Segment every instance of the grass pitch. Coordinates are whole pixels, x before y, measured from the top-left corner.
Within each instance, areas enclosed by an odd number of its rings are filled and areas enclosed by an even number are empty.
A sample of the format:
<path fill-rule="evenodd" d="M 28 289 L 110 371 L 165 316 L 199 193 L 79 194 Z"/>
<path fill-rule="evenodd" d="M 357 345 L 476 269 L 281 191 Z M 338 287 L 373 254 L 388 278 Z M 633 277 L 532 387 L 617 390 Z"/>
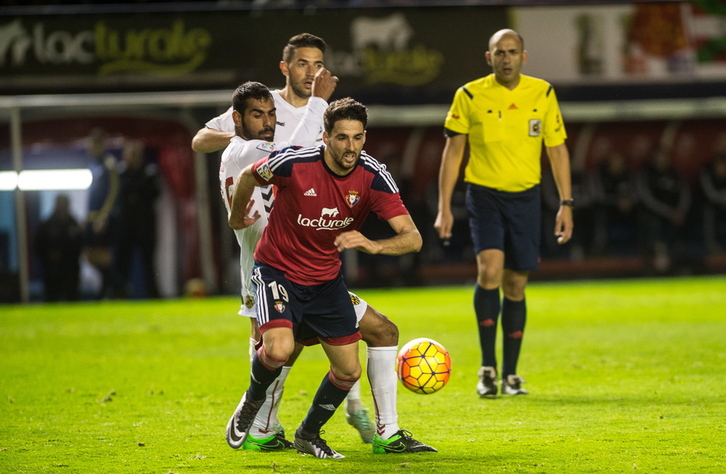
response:
<path fill-rule="evenodd" d="M 480 360 L 470 287 L 362 291 L 358 293 L 399 324 L 402 343 L 417 337 L 432 337 L 447 347 L 453 359 L 453 378 L 440 393 L 419 396 L 399 386 L 399 424 L 418 438 L 437 447 L 440 452 L 411 455 L 374 455 L 345 422 L 341 407 L 326 427 L 325 439 L 347 459 L 323 460 L 290 452 L 272 454 L 231 450 L 224 440 L 224 427 L 248 381 L 248 321 L 236 315 L 236 298 L 147 302 L 122 302 L 18 306 L 0 306 L 0 472 L 141 473 L 324 472 L 328 473 L 407 472 L 461 473 L 466 472 L 726 472 L 726 376 L 726 276 L 672 279 L 552 283 L 532 283 L 528 289 L 528 324 L 519 368 L 531 395 L 482 400 L 475 394 L 476 374 Z M 290 434 L 297 428 L 328 365 L 320 348 L 307 348 L 288 380 L 281 416 Z M 364 379 L 363 401 L 372 406 L 367 383 Z"/>

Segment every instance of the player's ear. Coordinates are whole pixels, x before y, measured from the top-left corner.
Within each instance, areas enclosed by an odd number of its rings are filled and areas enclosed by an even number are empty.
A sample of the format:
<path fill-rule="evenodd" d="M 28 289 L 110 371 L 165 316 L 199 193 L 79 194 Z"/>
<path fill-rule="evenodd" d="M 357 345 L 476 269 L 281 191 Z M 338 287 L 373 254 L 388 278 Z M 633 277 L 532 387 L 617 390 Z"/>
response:
<path fill-rule="evenodd" d="M 323 131 L 322 139 L 324 144 L 327 146 L 329 142 L 329 136 L 327 131 Z"/>
<path fill-rule="evenodd" d="M 285 61 L 280 61 L 279 66 L 280 69 L 283 75 L 287 77 L 289 76 L 289 69 L 287 63 L 283 62 Z"/>
<path fill-rule="evenodd" d="M 237 110 L 233 110 L 232 113 L 232 117 L 236 127 L 241 127 L 242 125 L 242 116 Z"/>
<path fill-rule="evenodd" d="M 491 55 L 490 51 L 486 51 L 485 53 L 485 57 L 486 61 L 489 66 L 492 66 Z"/>
<path fill-rule="evenodd" d="M 528 56 L 528 53 L 525 49 L 522 53 L 522 63 L 523 65 L 526 64 Z"/>

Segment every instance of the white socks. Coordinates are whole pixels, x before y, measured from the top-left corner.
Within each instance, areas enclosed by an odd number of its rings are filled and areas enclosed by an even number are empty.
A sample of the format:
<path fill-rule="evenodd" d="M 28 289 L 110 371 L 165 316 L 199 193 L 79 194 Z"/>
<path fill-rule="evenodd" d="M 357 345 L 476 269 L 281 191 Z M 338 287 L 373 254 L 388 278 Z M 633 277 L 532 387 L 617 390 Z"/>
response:
<path fill-rule="evenodd" d="M 290 366 L 283 366 L 280 374 L 268 388 L 266 392 L 266 399 L 255 418 L 252 428 L 250 430 L 250 434 L 257 439 L 268 437 L 279 432 L 282 428 L 278 416 L 278 411 L 284 388 L 284 384 L 291 368 Z"/>
<path fill-rule="evenodd" d="M 250 364 L 252 363 L 254 356 L 256 353 L 256 346 L 257 342 L 254 338 L 250 337 L 249 340 L 249 354 Z"/>
<path fill-rule="evenodd" d="M 346 410 L 348 414 L 353 414 L 357 413 L 360 409 L 364 408 L 361 399 L 360 379 L 353 386 L 350 390 L 346 398 Z"/>
<path fill-rule="evenodd" d="M 376 416 L 377 432 L 381 439 L 388 439 L 399 430 L 397 422 L 397 394 L 398 382 L 396 372 L 397 345 L 386 347 L 367 347 L 367 372 L 376 409 Z"/>
<path fill-rule="evenodd" d="M 284 389 L 284 384 L 291 368 L 290 366 L 283 366 L 280 374 L 268 388 L 266 392 L 266 400 L 257 415 L 250 430 L 250 434 L 257 439 L 265 438 L 279 432 L 282 428 L 281 424 L 278 417 L 278 411 Z M 257 341 L 253 338 L 249 338 L 249 346 L 250 364 L 256 352 L 255 348 Z"/>
<path fill-rule="evenodd" d="M 399 431 L 397 409 L 397 395 L 398 381 L 396 371 L 397 346 L 386 347 L 367 347 L 367 372 L 375 407 L 375 419 L 377 427 L 377 432 L 381 439 L 387 439 Z M 283 365 L 281 373 L 270 386 L 267 390 L 267 398 L 257 415 L 250 431 L 251 436 L 259 439 L 268 437 L 278 432 L 281 427 L 278 416 L 278 410 L 284 389 L 284 384 L 291 367 Z M 357 381 L 346 398 L 346 409 L 349 414 L 353 414 L 363 407 L 360 397 L 360 381 Z M 254 354 L 255 340 L 250 337 L 250 359 Z"/>

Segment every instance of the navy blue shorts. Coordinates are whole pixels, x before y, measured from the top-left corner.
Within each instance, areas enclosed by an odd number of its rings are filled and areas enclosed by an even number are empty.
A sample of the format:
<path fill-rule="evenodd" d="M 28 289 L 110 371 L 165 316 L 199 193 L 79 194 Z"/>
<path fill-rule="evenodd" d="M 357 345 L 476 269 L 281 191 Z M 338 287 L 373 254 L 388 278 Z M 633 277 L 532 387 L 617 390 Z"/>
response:
<path fill-rule="evenodd" d="M 466 204 L 469 214 L 470 227 L 475 253 L 479 254 L 482 250 L 495 249 L 505 251 L 505 268 L 517 271 L 535 271 L 539 269 L 541 230 L 541 197 L 539 185 L 522 192 L 504 192 L 469 183 L 467 187 Z"/>
<path fill-rule="evenodd" d="M 342 276 L 320 285 L 301 285 L 287 279 L 282 271 L 270 266 L 256 262 L 251 275 L 257 300 L 257 318 L 261 333 L 272 327 L 290 327 L 296 340 L 306 345 L 317 344 L 319 338 L 331 345 L 345 345 L 353 343 L 361 339 L 355 310 Z"/>

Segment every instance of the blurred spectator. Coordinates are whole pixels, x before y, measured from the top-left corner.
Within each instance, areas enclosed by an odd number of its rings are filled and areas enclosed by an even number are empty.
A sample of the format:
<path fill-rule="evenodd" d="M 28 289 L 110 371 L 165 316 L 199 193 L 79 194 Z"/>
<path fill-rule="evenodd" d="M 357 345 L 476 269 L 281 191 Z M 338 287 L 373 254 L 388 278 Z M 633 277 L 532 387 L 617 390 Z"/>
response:
<path fill-rule="evenodd" d="M 160 192 L 156 165 L 144 163 L 143 142 L 132 140 L 126 142 L 123 149 L 123 158 L 120 169 L 120 185 L 118 201 L 117 242 L 115 267 L 118 271 L 115 296 L 124 298 L 130 295 L 129 286 L 133 279 L 131 274 L 134 262 L 138 261 L 142 270 L 143 284 L 141 295 L 147 298 L 155 298 L 159 296 L 157 284 L 154 257 L 156 242 L 156 217 L 155 202 Z"/>
<path fill-rule="evenodd" d="M 82 246 L 82 229 L 80 225 L 70 212 L 70 201 L 68 195 L 60 194 L 56 196 L 54 211 L 50 217 L 41 223 L 37 231 L 35 242 L 36 251 L 41 262 L 43 276 L 45 301 L 51 302 L 64 300 L 69 301 L 77 301 L 79 292 L 80 258 Z"/>
<path fill-rule="evenodd" d="M 106 133 L 102 130 L 97 128 L 90 131 L 88 142 L 88 152 L 93 160 L 91 167 L 93 178 L 88 195 L 88 211 L 84 236 L 85 254 L 88 261 L 101 273 L 102 281 L 100 298 L 108 297 L 111 290 L 112 237 L 115 220 L 114 214 L 119 185 L 119 181 L 115 157 L 106 150 Z"/>
<path fill-rule="evenodd" d="M 703 196 L 703 229 L 706 248 L 709 253 L 724 253 L 726 249 L 726 150 L 717 153 L 710 162 L 702 170 L 700 176 L 700 185 Z"/>
<path fill-rule="evenodd" d="M 646 255 L 653 258 L 652 263 L 655 270 L 661 272 L 671 269 L 674 259 L 678 260 L 684 253 L 684 239 L 686 218 L 691 205 L 691 193 L 687 182 L 680 176 L 671 163 L 667 151 L 662 147 L 657 149 L 638 177 L 637 186 L 643 212 L 640 222 L 642 230 L 641 234 Z"/>
<path fill-rule="evenodd" d="M 627 167 L 623 155 L 616 151 L 612 151 L 599 166 L 595 174 L 593 186 L 599 212 L 595 212 L 595 252 L 600 254 L 625 256 L 637 254 L 638 249 L 638 218 L 637 214 L 638 196 L 636 190 L 634 175 Z"/>

